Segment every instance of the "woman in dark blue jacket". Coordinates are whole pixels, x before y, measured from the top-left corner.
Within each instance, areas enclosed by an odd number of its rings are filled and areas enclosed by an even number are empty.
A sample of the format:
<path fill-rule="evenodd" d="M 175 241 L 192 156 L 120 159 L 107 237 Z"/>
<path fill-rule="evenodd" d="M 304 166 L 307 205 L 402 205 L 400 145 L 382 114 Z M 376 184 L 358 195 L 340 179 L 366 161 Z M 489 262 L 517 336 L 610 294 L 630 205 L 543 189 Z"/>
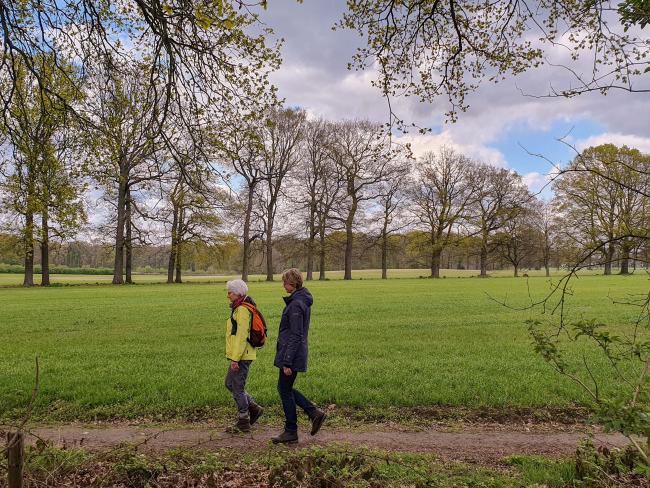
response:
<path fill-rule="evenodd" d="M 284 431 L 278 436 L 271 439 L 275 443 L 298 442 L 296 405 L 300 406 L 311 419 L 311 435 L 316 435 L 327 415 L 297 390 L 293 388 L 298 372 L 306 372 L 307 368 L 308 344 L 308 335 L 310 320 L 310 310 L 313 302 L 313 298 L 309 291 L 302 286 L 303 282 L 301 272 L 293 268 L 283 272 L 282 278 L 284 288 L 290 296 L 284 297 L 285 305 L 279 329 L 274 365 L 279 368 L 278 390 L 283 406 L 285 417 L 285 424 Z"/>

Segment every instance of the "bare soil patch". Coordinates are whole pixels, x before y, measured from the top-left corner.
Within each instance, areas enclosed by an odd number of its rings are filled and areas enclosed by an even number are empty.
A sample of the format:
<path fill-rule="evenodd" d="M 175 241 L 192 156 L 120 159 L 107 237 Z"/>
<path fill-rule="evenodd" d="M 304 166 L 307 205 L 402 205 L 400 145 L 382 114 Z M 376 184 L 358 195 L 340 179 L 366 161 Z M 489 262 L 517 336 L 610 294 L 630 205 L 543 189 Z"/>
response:
<path fill-rule="evenodd" d="M 347 444 L 391 451 L 426 453 L 432 453 L 444 460 L 457 460 L 488 465 L 498 464 L 504 456 L 519 454 L 558 457 L 573 455 L 580 440 L 591 434 L 595 444 L 609 448 L 627 445 L 626 438 L 618 434 L 607 434 L 586 426 L 569 430 L 566 426 L 558 430 L 552 427 L 528 429 L 525 425 L 489 424 L 471 424 L 448 427 L 436 427 L 417 430 L 398 426 L 381 425 L 358 429 L 324 428 L 314 438 L 307 432 L 300 432 L 300 442 L 291 447 L 303 448 L 315 445 Z M 34 443 L 39 439 L 50 442 L 59 447 L 80 447 L 92 451 L 110 450 L 124 444 L 136 445 L 142 451 L 161 452 L 175 448 L 208 450 L 229 449 L 245 451 L 264 450 L 269 448 L 271 437 L 278 433 L 278 429 L 265 425 L 255 426 L 250 434 L 233 434 L 226 432 L 224 425 L 197 424 L 183 424 L 148 426 L 123 423 L 89 425 L 67 424 L 33 427 L 29 442 Z"/>

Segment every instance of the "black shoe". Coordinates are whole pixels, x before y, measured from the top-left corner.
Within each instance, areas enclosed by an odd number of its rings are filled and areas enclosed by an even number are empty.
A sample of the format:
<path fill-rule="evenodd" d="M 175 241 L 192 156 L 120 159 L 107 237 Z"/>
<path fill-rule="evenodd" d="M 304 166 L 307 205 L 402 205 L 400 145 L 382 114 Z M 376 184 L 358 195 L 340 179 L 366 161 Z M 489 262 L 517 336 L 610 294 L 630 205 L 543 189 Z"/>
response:
<path fill-rule="evenodd" d="M 312 418 L 312 426 L 310 434 L 313 436 L 319 431 L 323 423 L 327 416 L 325 412 L 319 409 L 318 409 Z"/>
<path fill-rule="evenodd" d="M 258 404 L 250 403 L 252 404 L 249 404 L 250 426 L 251 425 L 255 424 L 259 417 L 263 414 L 264 410 L 261 406 L 257 405 Z"/>
<path fill-rule="evenodd" d="M 298 443 L 298 437 L 297 432 L 284 431 L 279 435 L 270 439 L 274 444 L 283 443 Z"/>

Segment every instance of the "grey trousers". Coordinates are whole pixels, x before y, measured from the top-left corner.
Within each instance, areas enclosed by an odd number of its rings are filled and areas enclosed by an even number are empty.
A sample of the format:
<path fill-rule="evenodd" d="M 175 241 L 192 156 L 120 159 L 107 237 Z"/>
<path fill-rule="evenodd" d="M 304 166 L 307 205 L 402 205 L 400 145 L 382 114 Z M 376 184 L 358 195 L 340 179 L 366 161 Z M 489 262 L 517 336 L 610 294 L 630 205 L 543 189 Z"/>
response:
<path fill-rule="evenodd" d="M 245 418 L 249 417 L 249 404 L 255 404 L 254 399 L 245 391 L 245 387 L 248 374 L 252 361 L 248 360 L 238 361 L 239 367 L 238 371 L 233 371 L 228 365 L 228 371 L 225 380 L 225 387 L 231 392 L 238 409 L 239 418 Z"/>

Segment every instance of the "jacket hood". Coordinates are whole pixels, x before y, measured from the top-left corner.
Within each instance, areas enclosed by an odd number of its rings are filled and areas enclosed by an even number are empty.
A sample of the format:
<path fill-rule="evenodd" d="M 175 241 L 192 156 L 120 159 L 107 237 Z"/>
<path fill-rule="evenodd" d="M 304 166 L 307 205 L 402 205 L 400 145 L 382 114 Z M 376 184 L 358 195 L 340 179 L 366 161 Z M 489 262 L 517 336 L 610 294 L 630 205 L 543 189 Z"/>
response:
<path fill-rule="evenodd" d="M 304 302 L 309 308 L 313 303 L 313 298 L 311 294 L 307 288 L 303 287 L 293 292 L 289 297 L 283 297 L 285 302 L 287 304 L 294 300 Z"/>

